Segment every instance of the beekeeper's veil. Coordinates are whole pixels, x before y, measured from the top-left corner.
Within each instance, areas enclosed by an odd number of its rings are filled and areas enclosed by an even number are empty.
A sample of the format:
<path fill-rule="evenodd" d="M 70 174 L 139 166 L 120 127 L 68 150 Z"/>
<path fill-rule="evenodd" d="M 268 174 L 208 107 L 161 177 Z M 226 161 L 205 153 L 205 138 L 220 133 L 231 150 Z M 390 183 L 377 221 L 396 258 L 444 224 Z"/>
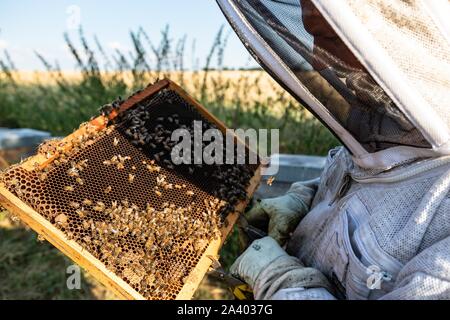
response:
<path fill-rule="evenodd" d="M 387 168 L 415 159 L 450 154 L 450 21 L 449 0 L 217 0 L 222 10 L 245 45 L 256 59 L 275 79 L 332 130 L 353 154 L 356 163 L 365 168 Z"/>

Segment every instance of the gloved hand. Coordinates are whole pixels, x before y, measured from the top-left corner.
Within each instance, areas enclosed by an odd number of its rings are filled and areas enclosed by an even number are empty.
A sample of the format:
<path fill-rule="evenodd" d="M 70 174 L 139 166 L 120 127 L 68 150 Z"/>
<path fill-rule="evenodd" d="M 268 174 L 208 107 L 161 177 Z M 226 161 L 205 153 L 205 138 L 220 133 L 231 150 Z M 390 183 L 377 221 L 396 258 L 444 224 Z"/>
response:
<path fill-rule="evenodd" d="M 304 182 L 300 182 L 293 184 L 288 192 L 282 196 L 274 198 L 262 200 L 255 204 L 252 209 L 243 214 L 250 225 L 258 226 L 268 220 L 268 235 L 275 239 L 282 246 L 289 237 L 290 233 L 293 231 L 300 221 L 309 210 L 313 198 L 317 189 L 319 179 Z"/>
<path fill-rule="evenodd" d="M 230 273 L 234 276 L 244 281 L 252 288 L 256 299 L 263 299 L 269 298 L 276 292 L 282 289 L 289 288 L 324 288 L 331 292 L 333 291 L 327 279 L 321 272 L 313 268 L 304 267 L 297 258 L 288 255 L 272 237 L 265 237 L 254 241 L 234 263 L 230 268 Z"/>
<path fill-rule="evenodd" d="M 261 271 L 265 269 L 270 263 L 282 256 L 289 256 L 272 237 L 265 237 L 264 238 L 256 240 L 240 255 L 230 268 L 230 273 L 235 276 L 241 279 L 249 285 L 253 287 L 256 280 Z"/>

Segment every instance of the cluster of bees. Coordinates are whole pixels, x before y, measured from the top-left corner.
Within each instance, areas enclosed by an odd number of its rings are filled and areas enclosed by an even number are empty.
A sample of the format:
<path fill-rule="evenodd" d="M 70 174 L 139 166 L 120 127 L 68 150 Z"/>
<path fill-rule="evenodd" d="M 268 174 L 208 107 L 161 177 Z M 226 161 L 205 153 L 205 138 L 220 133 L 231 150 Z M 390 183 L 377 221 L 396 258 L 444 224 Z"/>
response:
<path fill-rule="evenodd" d="M 80 173 L 88 166 L 88 159 L 77 162 L 72 161 L 72 156 L 85 148 L 95 143 L 97 139 L 112 132 L 115 128 L 111 126 L 101 129 L 89 123 L 79 125 L 84 132 L 70 141 L 64 141 L 57 139 L 48 140 L 41 144 L 38 149 L 38 154 L 46 158 L 42 163 L 36 162 L 33 163 L 34 174 L 36 174 L 39 180 L 43 182 L 47 179 L 50 171 L 61 165 L 70 164 L 71 168 L 67 172 L 69 176 L 73 178 L 75 183 L 79 185 L 84 185 L 84 180 L 80 177 Z M 14 172 L 23 162 L 12 166 L 2 174 L 2 179 L 9 190 L 15 193 L 18 197 L 22 198 L 26 195 L 21 187 L 18 179 L 11 174 L 12 178 L 8 180 L 4 180 L 5 174 Z M 74 191 L 74 185 L 65 186 L 66 191 Z"/>
<path fill-rule="evenodd" d="M 67 172 L 68 175 L 75 180 L 76 183 L 80 185 L 84 185 L 84 180 L 80 177 L 80 173 L 85 169 L 87 168 L 87 165 L 88 159 L 87 159 L 77 162 L 71 161 L 71 167 Z M 65 189 L 67 191 L 74 191 L 74 189 L 73 185 L 69 185 L 71 186 L 66 186 Z"/>
<path fill-rule="evenodd" d="M 179 103 L 181 108 L 193 109 L 188 105 L 171 90 L 162 90 L 156 97 L 141 103 L 118 116 L 115 123 L 117 127 L 126 128 L 123 132 L 132 143 L 144 150 L 148 150 L 152 157 L 161 165 L 168 169 L 173 169 L 180 173 L 186 174 L 194 179 L 207 178 L 215 187 L 212 195 L 227 202 L 221 213 L 222 219 L 234 210 L 234 206 L 240 201 L 246 199 L 246 191 L 255 170 L 244 164 L 229 165 L 225 164 L 188 164 L 174 165 L 171 160 L 171 150 L 178 143 L 171 140 L 173 129 L 185 129 L 194 137 L 194 125 L 193 120 L 202 120 L 202 130 L 217 129 L 215 125 L 204 119 L 199 115 L 188 118 L 185 113 L 181 117 L 177 112 L 166 116 L 152 114 L 152 110 L 165 109 L 155 107 L 155 103 L 174 105 Z M 202 148 L 207 147 L 207 142 L 202 141 Z M 154 190 L 159 196 L 161 190 Z M 194 147 L 190 149 L 194 153 Z M 190 159 L 194 159 L 193 153 Z M 191 110 L 194 115 L 196 111 Z M 223 154 L 227 154 L 224 149 Z M 234 152 L 236 158 L 237 152 Z"/>
<path fill-rule="evenodd" d="M 156 182 L 157 182 L 156 186 L 154 188 L 156 195 L 161 196 L 162 194 L 161 190 L 165 190 L 178 189 L 178 190 L 187 188 L 186 184 L 175 184 L 171 183 L 166 179 L 166 175 L 162 174 L 159 174 L 156 178 Z M 186 195 L 190 196 L 194 196 L 194 192 L 191 190 L 186 190 Z"/>
<path fill-rule="evenodd" d="M 150 150 L 153 158 L 158 162 L 162 164 L 169 169 L 174 169 L 175 167 L 171 160 L 171 150 L 178 143 L 171 140 L 171 136 L 173 128 L 181 128 L 179 114 L 174 114 L 167 117 L 160 117 L 153 119 L 145 104 L 141 104 L 126 112 L 118 116 L 117 124 L 119 122 L 121 127 L 125 127 L 124 134 L 130 140 L 132 144 L 141 148 L 146 148 Z M 172 125 L 172 131 L 166 128 L 162 123 L 166 121 Z M 154 127 L 147 125 L 150 123 L 157 123 Z"/>
<path fill-rule="evenodd" d="M 175 239 L 188 238 L 192 247 L 187 248 L 185 243 L 181 249 L 190 249 L 198 254 L 204 247 L 208 240 L 220 236 L 220 220 L 216 218 L 218 211 L 225 203 L 217 199 L 211 200 L 203 200 L 206 210 L 198 208 L 194 209 L 191 205 L 184 207 L 177 207 L 174 203 L 165 202 L 159 210 L 148 204 L 144 210 L 126 200 L 112 202 L 108 207 L 102 201 L 94 202 L 86 198 L 82 203 L 70 202 L 70 206 L 75 209 L 85 231 L 92 232 L 88 238 L 82 238 L 89 244 L 96 238 L 107 237 L 111 240 L 130 236 L 137 241 L 145 244 L 145 248 L 153 253 L 162 249 L 167 249 L 173 254 L 179 253 Z M 71 218 L 63 214 L 59 214 L 55 219 L 55 225 L 66 228 Z M 94 245 L 100 245 L 103 241 L 95 241 Z"/>
<path fill-rule="evenodd" d="M 165 202 L 158 210 L 148 203 L 146 208 L 142 209 L 126 200 L 120 201 L 113 201 L 107 206 L 101 202 L 94 203 L 86 198 L 82 203 L 70 203 L 81 219 L 82 232 L 75 234 L 67 230 L 71 218 L 59 213 L 54 222 L 57 227 L 63 229 L 69 238 L 77 237 L 77 242 L 88 251 L 96 253 L 98 258 L 112 271 L 124 277 L 144 295 L 150 297 L 164 292 L 167 287 L 172 284 L 179 285 L 186 281 L 189 271 L 185 266 L 179 266 L 178 273 L 168 276 L 162 271 L 169 260 L 177 259 L 180 253 L 191 252 L 195 255 L 200 256 L 211 239 L 220 237 L 220 222 L 218 212 L 225 203 L 217 199 L 209 200 L 204 199 L 204 209 L 196 208 L 192 206 L 180 207 L 172 203 Z M 125 239 L 133 239 L 135 245 L 131 246 Z"/>
<path fill-rule="evenodd" d="M 115 129 L 114 126 L 109 126 L 105 128 L 101 129 L 89 123 L 84 123 L 79 126 L 84 130 L 84 133 L 79 135 L 70 141 L 64 141 L 56 139 L 52 139 L 45 142 L 39 146 L 38 153 L 45 156 L 49 161 L 43 165 L 37 162 L 33 165 L 36 172 L 39 173 L 39 177 L 43 182 L 48 176 L 48 172 L 52 170 L 57 166 L 71 162 L 71 157 L 85 148 L 95 143 L 96 140 L 104 135 L 109 134 Z M 83 160 L 84 162 L 73 164 L 71 169 L 74 179 L 79 178 L 79 172 L 86 168 L 87 164 L 87 160 Z M 78 184 L 82 184 L 82 180 L 78 180 Z"/>
<path fill-rule="evenodd" d="M 117 99 L 112 102 L 108 104 L 103 105 L 99 110 L 99 113 L 104 116 L 107 117 L 114 111 L 118 111 L 120 107 L 123 103 L 125 100 L 121 99 L 123 98 L 119 96 Z M 133 94 L 136 94 L 140 92 L 140 90 L 135 93 Z"/>
<path fill-rule="evenodd" d="M 65 141 L 57 139 L 48 140 L 41 144 L 38 149 L 38 154 L 46 159 L 40 163 L 38 162 L 33 162 L 33 173 L 30 174 L 19 166 L 24 162 L 12 166 L 2 175 L 2 179 L 8 189 L 22 199 L 26 200 L 28 203 L 33 204 L 40 201 L 39 195 L 36 194 L 37 190 L 26 191 L 29 189 L 24 187 L 17 177 L 22 173 L 26 174 L 28 179 L 37 179 L 37 183 L 46 181 L 49 175 L 49 172 L 62 165 L 70 165 L 67 174 L 73 180 L 73 184 L 63 186 L 65 192 L 75 192 L 76 185 L 83 186 L 86 182 L 80 177 L 81 172 L 88 167 L 88 159 L 77 161 L 73 161 L 73 155 L 94 144 L 96 140 L 105 135 L 111 134 L 115 128 L 112 126 L 100 129 L 89 123 L 79 125 L 84 132 L 69 141 Z M 64 216 L 59 216 L 58 221 L 64 220 Z M 6 175 L 10 178 L 5 179 Z"/>
<path fill-rule="evenodd" d="M 125 168 L 125 163 L 127 160 L 131 160 L 131 157 L 129 156 L 114 155 L 110 160 L 107 160 L 103 161 L 103 164 L 108 166 L 112 165 L 116 166 L 118 170 L 121 170 Z"/>

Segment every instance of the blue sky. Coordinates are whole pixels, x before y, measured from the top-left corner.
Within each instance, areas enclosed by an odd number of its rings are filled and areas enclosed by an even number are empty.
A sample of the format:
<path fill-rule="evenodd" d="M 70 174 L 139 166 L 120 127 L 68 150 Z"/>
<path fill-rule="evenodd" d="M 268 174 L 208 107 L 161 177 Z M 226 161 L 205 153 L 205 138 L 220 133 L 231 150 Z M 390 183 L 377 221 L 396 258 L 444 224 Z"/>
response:
<path fill-rule="evenodd" d="M 126 51 L 131 48 L 129 31 L 136 31 L 141 25 L 154 42 L 158 43 L 160 31 L 166 24 L 170 25 L 171 36 L 175 39 L 187 35 L 188 39 L 186 51 L 190 56 L 192 40 L 196 39 L 196 54 L 202 66 L 218 29 L 223 24 L 227 25 L 226 32 L 231 32 L 225 54 L 226 58 L 224 64 L 231 67 L 249 66 L 249 55 L 243 46 L 231 30 L 214 0 L 131 0 L 127 1 L 101 0 L 0 0 L 0 56 L 3 56 L 3 49 L 7 49 L 19 70 L 35 70 L 44 69 L 33 51 L 38 51 L 50 61 L 58 60 L 63 70 L 74 70 L 74 60 L 70 57 L 64 44 L 63 33 L 67 32 L 75 41 L 79 31 L 75 28 L 78 9 L 81 24 L 88 39 L 92 41 L 95 33 L 106 50 L 112 51 L 116 48 Z M 189 64 L 192 59 L 188 56 L 185 62 Z M 255 66 L 255 62 L 250 62 L 250 66 Z"/>

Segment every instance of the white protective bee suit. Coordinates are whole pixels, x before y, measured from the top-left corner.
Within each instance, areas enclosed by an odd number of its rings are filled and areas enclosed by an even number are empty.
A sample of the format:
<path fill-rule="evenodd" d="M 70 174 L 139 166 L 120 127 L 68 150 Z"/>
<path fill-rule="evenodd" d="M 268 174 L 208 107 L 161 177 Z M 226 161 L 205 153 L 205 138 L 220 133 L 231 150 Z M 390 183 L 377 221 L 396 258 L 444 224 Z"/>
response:
<path fill-rule="evenodd" d="M 450 299 L 450 3 L 445 0 L 217 0 L 223 12 L 238 35 L 257 61 L 286 89 L 326 125 L 345 145 L 329 152 L 325 169 L 316 185 L 310 182 L 294 184 L 285 196 L 262 201 L 249 217 L 263 212 L 272 220 L 268 237 L 255 241 L 232 266 L 232 272 L 247 281 L 253 288 L 256 299 Z M 278 243 L 283 244 L 289 234 L 287 245 L 282 249 Z"/>

